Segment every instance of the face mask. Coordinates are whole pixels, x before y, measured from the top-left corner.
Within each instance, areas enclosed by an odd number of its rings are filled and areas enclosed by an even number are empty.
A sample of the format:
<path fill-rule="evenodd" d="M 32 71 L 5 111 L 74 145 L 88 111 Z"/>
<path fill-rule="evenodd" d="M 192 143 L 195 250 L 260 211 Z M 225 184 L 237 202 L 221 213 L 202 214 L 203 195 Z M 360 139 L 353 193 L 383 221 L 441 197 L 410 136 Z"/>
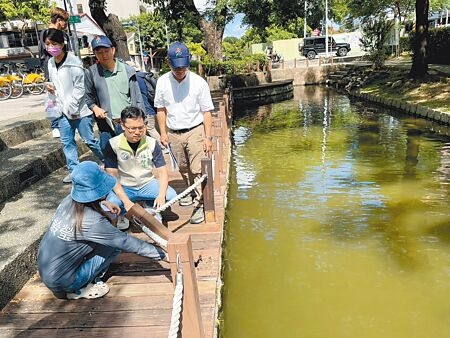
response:
<path fill-rule="evenodd" d="M 50 46 L 48 47 L 47 48 L 47 52 L 51 55 L 55 57 L 55 56 L 59 56 L 62 52 L 62 49 L 60 47 Z"/>

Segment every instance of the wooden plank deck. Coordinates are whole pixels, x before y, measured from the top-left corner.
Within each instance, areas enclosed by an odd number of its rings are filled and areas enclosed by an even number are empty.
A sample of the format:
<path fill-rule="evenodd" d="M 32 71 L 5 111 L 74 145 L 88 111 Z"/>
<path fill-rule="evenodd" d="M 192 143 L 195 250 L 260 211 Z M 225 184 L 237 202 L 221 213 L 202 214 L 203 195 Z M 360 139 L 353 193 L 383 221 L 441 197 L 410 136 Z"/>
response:
<path fill-rule="evenodd" d="M 2 311 L 0 318 L 0 338 L 22 337 L 107 337 L 111 338 L 118 337 L 134 338 L 145 337 L 159 338 L 168 336 L 172 309 L 173 287 L 169 264 L 165 262 L 158 262 L 130 253 L 122 253 L 111 267 L 107 282 L 111 291 L 103 298 L 89 300 L 85 299 L 72 301 L 56 299 L 40 280 L 39 275 L 35 274 L 15 297 Z M 170 212 L 163 213 L 164 218 L 170 219 L 166 223 L 170 231 L 191 234 L 194 258 L 197 262 L 196 271 L 203 325 L 206 337 L 216 336 L 215 325 L 218 309 L 217 301 L 220 291 L 221 246 L 228 173 L 229 150 L 223 158 L 227 161 L 225 166 L 227 170 L 220 174 L 220 189 L 216 189 L 214 193 L 215 200 L 216 222 L 193 225 L 188 222 L 193 210 L 193 207 L 181 207 L 177 204 L 172 205 Z M 178 193 L 186 189 L 178 172 L 170 172 L 169 183 Z M 131 233 L 144 240 L 149 240 L 144 233 Z"/>

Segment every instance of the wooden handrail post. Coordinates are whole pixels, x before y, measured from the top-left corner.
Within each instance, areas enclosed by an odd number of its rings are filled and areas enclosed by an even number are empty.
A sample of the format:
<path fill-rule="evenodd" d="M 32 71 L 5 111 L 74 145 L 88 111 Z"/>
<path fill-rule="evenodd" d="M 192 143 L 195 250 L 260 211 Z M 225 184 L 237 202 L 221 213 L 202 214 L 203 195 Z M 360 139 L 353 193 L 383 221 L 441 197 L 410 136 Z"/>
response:
<path fill-rule="evenodd" d="M 221 123 L 219 115 L 214 121 L 213 132 L 214 138 L 212 142 L 213 146 L 213 155 L 214 179 L 214 191 L 220 191 L 220 182 L 221 184 L 219 168 L 222 166 L 221 160 L 222 158 L 221 151 L 221 138 L 220 129 Z"/>
<path fill-rule="evenodd" d="M 215 222 L 215 213 L 214 192 L 213 175 L 212 160 L 209 158 L 205 158 L 201 160 L 202 175 L 207 174 L 206 184 L 203 184 L 203 199 L 205 215 L 205 222 Z"/>
<path fill-rule="evenodd" d="M 174 233 L 174 234 L 170 236 L 168 243 L 168 252 L 170 259 L 170 264 L 172 279 L 175 288 L 176 285 L 176 278 L 178 269 L 177 262 L 177 255 L 179 256 L 181 263 L 183 278 L 183 286 L 182 319 L 181 325 L 182 329 L 181 333 L 183 338 L 204 338 L 204 330 L 201 316 L 199 296 L 196 273 L 195 270 L 191 239 L 189 234 Z"/>
<path fill-rule="evenodd" d="M 131 221 L 135 218 L 135 219 L 143 224 L 152 231 L 164 239 L 167 240 L 172 233 L 172 232 L 159 221 L 155 217 L 149 213 L 140 205 L 136 203 L 128 211 L 125 216 L 125 217 Z"/>

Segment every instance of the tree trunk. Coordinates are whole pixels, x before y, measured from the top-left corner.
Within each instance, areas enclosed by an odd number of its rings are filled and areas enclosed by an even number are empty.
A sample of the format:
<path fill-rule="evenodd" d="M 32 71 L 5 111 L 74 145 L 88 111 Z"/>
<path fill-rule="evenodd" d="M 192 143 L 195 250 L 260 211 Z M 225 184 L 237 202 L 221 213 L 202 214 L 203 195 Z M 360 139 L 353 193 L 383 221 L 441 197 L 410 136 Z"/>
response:
<path fill-rule="evenodd" d="M 224 32 L 224 26 L 220 26 L 215 23 L 216 22 L 208 21 L 204 18 L 200 18 L 199 23 L 201 29 L 204 33 L 204 47 L 208 55 L 213 58 L 222 61 L 222 47 L 221 43 Z"/>
<path fill-rule="evenodd" d="M 413 61 L 412 66 L 410 72 L 410 76 L 414 78 L 420 78 L 427 74 L 428 69 L 427 56 L 428 21 L 429 4 L 429 0 L 416 0 L 416 23 L 414 43 L 414 48 Z"/>
<path fill-rule="evenodd" d="M 127 43 L 127 39 L 126 34 L 121 23 L 118 18 L 116 14 L 109 14 L 107 17 L 104 10 L 105 8 L 105 1 L 99 0 L 90 0 L 89 2 L 90 12 L 92 17 L 103 30 L 110 39 L 116 49 L 115 56 L 122 59 L 126 61 L 130 59 Z"/>

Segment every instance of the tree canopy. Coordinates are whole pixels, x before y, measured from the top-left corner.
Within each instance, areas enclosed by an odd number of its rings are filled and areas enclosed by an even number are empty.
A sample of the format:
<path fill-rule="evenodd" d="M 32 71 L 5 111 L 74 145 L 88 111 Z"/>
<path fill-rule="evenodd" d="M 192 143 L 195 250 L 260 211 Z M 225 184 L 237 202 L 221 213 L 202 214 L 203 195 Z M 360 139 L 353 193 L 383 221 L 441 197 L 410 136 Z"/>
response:
<path fill-rule="evenodd" d="M 34 21 L 40 21 L 46 24 L 49 20 L 50 12 L 51 8 L 49 0 L 31 0 L 27 1 L 15 0 L 0 0 L 0 21 L 21 20 L 28 19 Z"/>

